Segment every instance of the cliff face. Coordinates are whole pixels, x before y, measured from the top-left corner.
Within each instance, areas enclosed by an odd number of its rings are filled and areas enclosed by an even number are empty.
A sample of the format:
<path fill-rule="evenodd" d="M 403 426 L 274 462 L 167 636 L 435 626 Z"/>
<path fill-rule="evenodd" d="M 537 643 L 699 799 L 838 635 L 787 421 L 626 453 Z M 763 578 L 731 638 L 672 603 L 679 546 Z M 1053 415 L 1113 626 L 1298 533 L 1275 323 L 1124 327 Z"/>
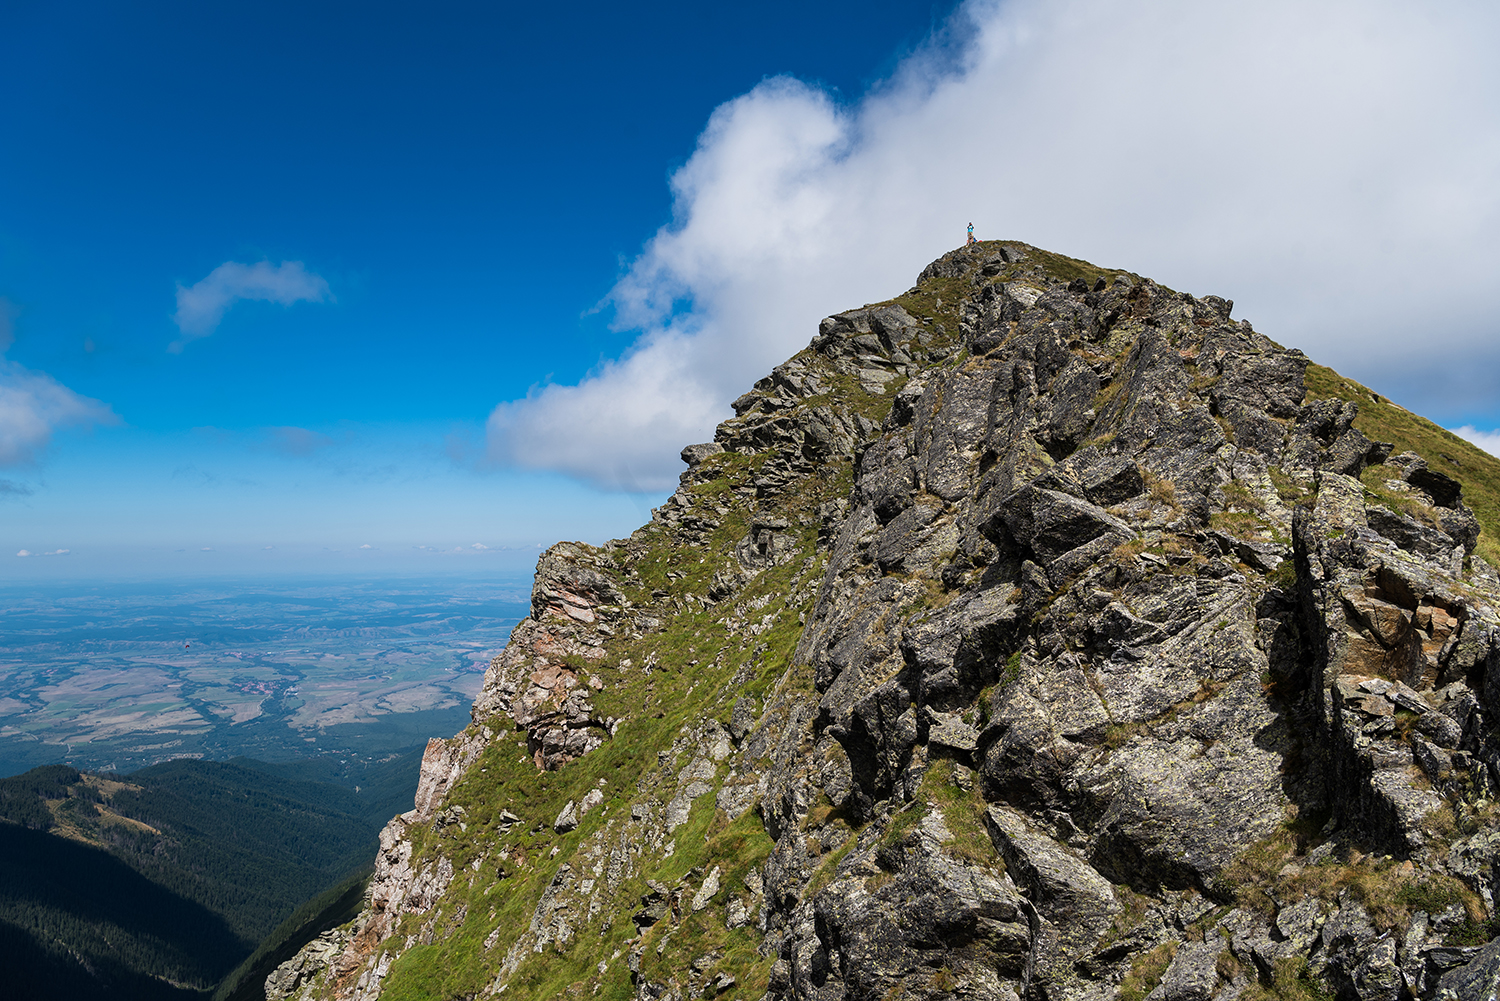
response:
<path fill-rule="evenodd" d="M 1361 432 L 1357 399 L 1308 398 L 1309 361 L 1231 318 L 1231 305 L 1013 243 L 987 243 L 940 258 L 897 300 L 824 319 L 813 343 L 738 401 L 712 444 L 687 447 L 681 489 L 628 541 L 553 547 L 539 562 L 532 612 L 491 667 L 467 732 L 429 745 L 416 807 L 386 828 L 365 915 L 312 945 L 273 977 L 267 996 L 341 998 L 532 997 L 854 999 L 932 998 L 1152 999 L 1486 997 L 1500 982 L 1500 942 L 1492 942 L 1500 753 L 1500 586 L 1462 481 L 1499 483 L 1495 461 L 1411 417 L 1444 444 L 1422 456 Z M 1313 368 L 1353 398 L 1368 392 Z"/>

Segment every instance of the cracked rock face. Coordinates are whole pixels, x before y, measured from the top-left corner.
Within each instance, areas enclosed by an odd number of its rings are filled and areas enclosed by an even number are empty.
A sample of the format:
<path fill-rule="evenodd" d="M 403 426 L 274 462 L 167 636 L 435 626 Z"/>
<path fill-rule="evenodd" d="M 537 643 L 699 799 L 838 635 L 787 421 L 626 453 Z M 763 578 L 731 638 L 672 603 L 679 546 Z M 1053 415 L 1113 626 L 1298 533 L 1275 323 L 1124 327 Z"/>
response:
<path fill-rule="evenodd" d="M 581 682 L 578 665 L 604 656 L 602 639 L 614 634 L 612 622 L 629 629 L 630 618 L 620 605 L 625 599 L 608 577 L 596 569 L 600 561 L 581 546 L 564 543 L 549 549 L 539 562 L 532 593 L 532 614 L 516 628 L 505 651 L 492 662 L 472 711 L 476 724 L 507 716 L 527 733 L 529 749 L 538 767 L 553 770 L 599 746 L 608 735 L 610 720 L 598 718 L 591 703 L 592 689 Z"/>
<path fill-rule="evenodd" d="M 1308 396 L 1309 359 L 1231 318 L 1231 305 L 1007 242 L 946 254 L 897 301 L 828 317 L 809 346 L 741 397 L 711 443 L 684 447 L 682 485 L 638 533 L 603 547 L 559 544 L 539 561 L 532 611 L 491 666 L 466 734 L 429 746 L 415 809 L 386 829 L 365 915 L 277 972 L 277 997 L 538 996 L 553 988 L 640 998 L 767 997 L 776 1001 L 885 1001 L 947 997 L 1034 999 L 1313 997 L 1322 990 L 1347 1001 L 1487 997 L 1500 975 L 1490 931 L 1500 844 L 1494 801 L 1500 780 L 1500 576 L 1474 552 L 1483 526 L 1464 504 L 1461 477 L 1361 432 L 1356 402 Z"/>

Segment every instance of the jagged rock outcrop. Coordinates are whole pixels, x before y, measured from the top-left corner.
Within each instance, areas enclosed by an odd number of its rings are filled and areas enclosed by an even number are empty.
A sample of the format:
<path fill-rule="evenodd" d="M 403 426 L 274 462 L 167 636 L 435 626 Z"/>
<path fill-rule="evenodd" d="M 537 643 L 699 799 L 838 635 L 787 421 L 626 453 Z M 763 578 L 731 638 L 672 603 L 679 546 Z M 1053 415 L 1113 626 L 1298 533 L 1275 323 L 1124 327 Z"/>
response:
<path fill-rule="evenodd" d="M 809 346 L 741 397 L 711 443 L 685 447 L 681 487 L 630 540 L 554 546 L 539 562 L 531 612 L 488 671 L 469 731 L 429 746 L 416 808 L 386 829 L 365 915 L 308 947 L 267 982 L 268 997 L 756 997 L 868 1001 L 947 996 L 1009 999 L 1476 998 L 1494 990 L 1500 760 L 1500 578 L 1480 554 L 1482 521 L 1464 503 L 1462 456 L 1489 478 L 1500 466 L 1456 444 L 1430 455 L 1378 440 L 1353 399 L 1308 395 L 1311 362 L 1231 317 L 1232 305 L 1011 242 L 945 254 L 896 301 L 828 317 Z"/>
<path fill-rule="evenodd" d="M 601 745 L 615 720 L 598 718 L 590 701 L 594 691 L 588 683 L 587 664 L 604 656 L 604 640 L 615 635 L 617 627 L 629 629 L 632 619 L 624 612 L 625 597 L 599 568 L 600 560 L 580 545 L 563 543 L 547 551 L 539 561 L 532 596 L 532 614 L 517 627 L 505 651 L 492 662 L 472 712 L 476 725 L 507 716 L 527 732 L 528 747 L 538 767 L 555 769 Z"/>

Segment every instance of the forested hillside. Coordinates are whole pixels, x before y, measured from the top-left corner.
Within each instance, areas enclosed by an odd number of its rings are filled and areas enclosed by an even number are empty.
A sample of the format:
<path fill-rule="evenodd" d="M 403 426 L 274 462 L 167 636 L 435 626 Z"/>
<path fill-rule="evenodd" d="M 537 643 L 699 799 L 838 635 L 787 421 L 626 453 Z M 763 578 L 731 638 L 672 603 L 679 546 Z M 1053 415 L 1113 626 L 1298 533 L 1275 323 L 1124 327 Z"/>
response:
<path fill-rule="evenodd" d="M 167 762 L 127 775 L 85 773 L 66 766 L 48 766 L 0 781 L 0 952 L 10 985 L 35 998 L 184 998 L 205 996 L 301 905 L 343 881 L 351 886 L 371 854 L 380 824 L 411 804 L 421 751 L 416 749 L 354 773 L 326 761 L 271 764 L 252 760 Z"/>

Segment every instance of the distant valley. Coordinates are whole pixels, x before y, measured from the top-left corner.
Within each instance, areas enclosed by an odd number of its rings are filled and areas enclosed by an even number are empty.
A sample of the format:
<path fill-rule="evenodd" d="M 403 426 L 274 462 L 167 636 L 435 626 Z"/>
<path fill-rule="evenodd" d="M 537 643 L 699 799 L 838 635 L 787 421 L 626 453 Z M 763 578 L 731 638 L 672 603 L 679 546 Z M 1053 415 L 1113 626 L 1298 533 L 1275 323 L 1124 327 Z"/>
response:
<path fill-rule="evenodd" d="M 503 647 L 510 630 L 527 611 L 530 576 L 515 574 L 485 578 L 222 580 L 0 587 L 0 775 L 16 774 L 39 765 L 65 763 L 83 769 L 129 771 L 174 758 L 224 759 L 242 755 L 275 762 L 317 756 L 354 766 L 462 729 L 489 658 Z"/>
<path fill-rule="evenodd" d="M 530 578 L 518 574 L 483 578 L 220 580 L 0 587 L 0 777 L 0 829 L 0 958 L 16 996 L 58 999 L 260 997 L 259 985 L 284 952 L 357 905 L 380 827 L 410 807 L 427 738 L 462 730 L 485 669 L 528 607 Z"/>

